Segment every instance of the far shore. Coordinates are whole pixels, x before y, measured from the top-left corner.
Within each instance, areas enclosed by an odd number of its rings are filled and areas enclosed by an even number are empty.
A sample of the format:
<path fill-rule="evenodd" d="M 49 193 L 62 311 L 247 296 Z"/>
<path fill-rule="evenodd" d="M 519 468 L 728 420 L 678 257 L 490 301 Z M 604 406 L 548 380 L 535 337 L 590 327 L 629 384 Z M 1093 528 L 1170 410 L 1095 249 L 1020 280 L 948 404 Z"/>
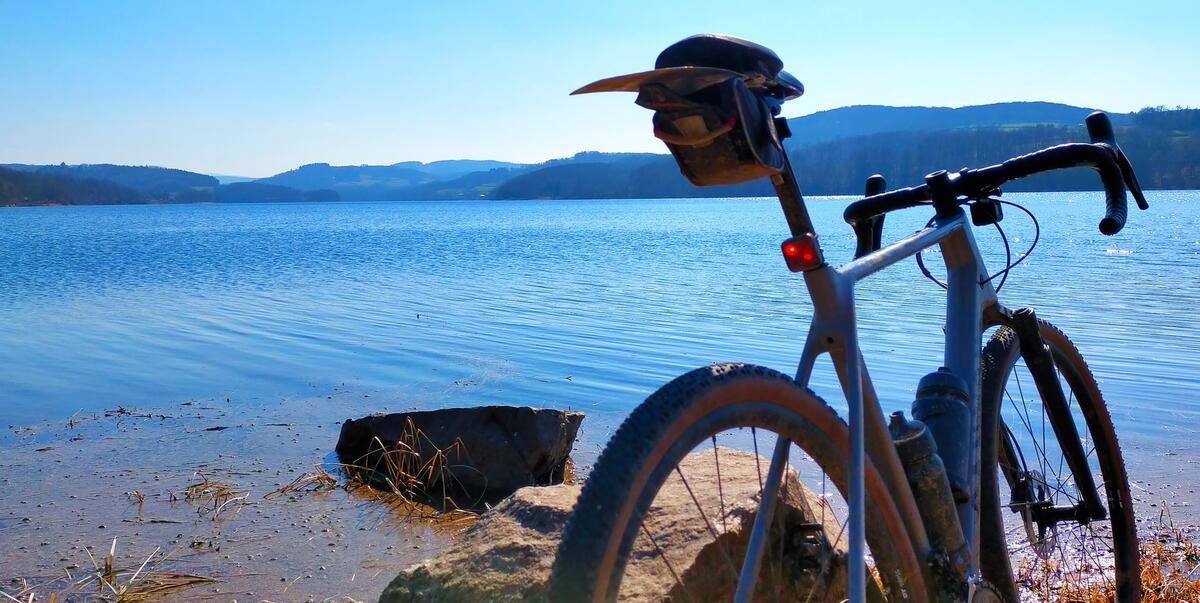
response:
<path fill-rule="evenodd" d="M 574 201 L 610 201 L 614 200 L 643 201 L 672 200 L 678 201 L 728 199 L 764 200 L 776 201 L 774 196 L 718 196 L 666 197 L 619 197 L 605 198 L 583 197 L 542 197 L 526 199 L 497 199 L 485 197 L 476 197 L 447 199 L 441 198 L 326 201 L 271 201 L 217 202 L 208 201 L 175 203 L 169 202 L 94 203 L 78 204 L 55 202 L 42 203 L 36 202 L 20 204 L 0 204 L 0 208 L 59 207 L 161 206 L 194 206 L 198 205 L 219 206 L 258 205 L 355 205 L 384 203 L 440 202 L 444 203 L 465 202 Z M 1009 195 L 1076 193 L 1081 194 L 1097 194 L 1103 191 L 1098 190 L 1071 190 L 1017 191 Z M 861 194 L 850 192 L 843 193 L 805 193 L 810 198 L 860 198 Z M 1146 188 L 1148 192 L 1160 193 L 1191 192 L 1199 189 L 1163 189 L 1159 190 Z"/>

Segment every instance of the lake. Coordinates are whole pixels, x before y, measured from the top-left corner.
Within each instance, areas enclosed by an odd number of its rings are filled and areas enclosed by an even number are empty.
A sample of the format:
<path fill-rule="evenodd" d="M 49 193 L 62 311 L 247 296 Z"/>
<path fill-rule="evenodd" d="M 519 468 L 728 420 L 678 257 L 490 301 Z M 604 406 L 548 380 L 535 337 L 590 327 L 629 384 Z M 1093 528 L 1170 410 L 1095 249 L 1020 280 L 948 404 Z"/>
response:
<path fill-rule="evenodd" d="M 498 403 L 573 408 L 588 412 L 580 454 L 592 458 L 621 419 L 642 399 L 676 374 L 711 362 L 737 360 L 794 372 L 811 311 L 801 277 L 787 272 L 777 247 L 787 229 L 774 199 L 499 201 L 0 208 L 0 424 L 18 426 L 123 406 L 149 408 L 192 400 L 228 400 L 231 405 L 299 399 L 313 405 L 335 392 L 360 394 L 362 414 L 388 406 L 423 407 Z M 1103 237 L 1095 228 L 1103 207 L 1101 193 L 1013 194 L 1005 198 L 1028 206 L 1041 220 L 1041 240 L 1031 257 L 1012 271 L 1000 297 L 1011 307 L 1031 305 L 1075 339 L 1101 383 L 1128 454 L 1160 466 L 1178 450 L 1191 453 L 1200 414 L 1200 335 L 1193 323 L 1200 288 L 1200 192 L 1152 192 L 1150 212 L 1132 211 L 1127 229 L 1117 237 Z M 909 261 L 885 271 L 862 284 L 860 316 L 865 355 L 885 409 L 908 409 L 918 377 L 940 365 L 942 292 Z M 840 215 L 849 198 L 811 198 L 810 207 L 831 261 L 849 260 L 855 242 Z M 1034 234 L 1029 218 L 1009 206 L 1004 226 L 1016 254 L 1025 251 Z M 924 224 L 926 209 L 889 217 L 885 237 L 896 238 Z M 1004 253 L 994 228 L 976 232 L 992 269 L 1003 267 Z M 815 388 L 840 407 L 827 369 L 816 377 Z"/>

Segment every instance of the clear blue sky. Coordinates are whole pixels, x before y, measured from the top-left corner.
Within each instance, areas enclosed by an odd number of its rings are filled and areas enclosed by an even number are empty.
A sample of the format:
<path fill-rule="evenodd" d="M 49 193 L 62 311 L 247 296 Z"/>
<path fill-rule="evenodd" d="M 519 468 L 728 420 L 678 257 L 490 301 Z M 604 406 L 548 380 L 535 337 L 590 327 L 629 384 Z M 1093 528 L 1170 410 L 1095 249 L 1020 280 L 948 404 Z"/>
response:
<path fill-rule="evenodd" d="M 1200 105 L 1200 3 L 1189 1 L 1068 2 L 1056 0 L 989 2 L 727 2 L 648 0 L 600 2 L 481 2 L 450 0 L 427 2 L 79 2 L 0 0 L 0 162 L 155 164 L 213 173 L 260 176 L 316 161 L 349 164 L 466 158 L 538 161 L 584 150 L 664 150 L 649 132 L 649 113 L 633 105 L 631 95 L 567 96 L 572 89 L 596 78 L 649 68 L 659 49 L 687 35 L 711 30 L 750 38 L 776 50 L 809 91 L 784 109 L 790 117 L 850 104 L 957 106 L 1011 100 L 1047 100 L 1128 112 L 1147 105 Z"/>

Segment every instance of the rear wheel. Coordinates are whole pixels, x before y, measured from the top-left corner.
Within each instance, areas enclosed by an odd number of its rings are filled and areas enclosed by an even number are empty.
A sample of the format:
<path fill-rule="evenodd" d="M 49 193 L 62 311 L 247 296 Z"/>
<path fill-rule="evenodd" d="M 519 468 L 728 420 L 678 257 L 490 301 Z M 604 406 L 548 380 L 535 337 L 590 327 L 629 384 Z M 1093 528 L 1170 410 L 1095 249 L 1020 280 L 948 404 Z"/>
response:
<path fill-rule="evenodd" d="M 1002 326 L 984 349 L 981 397 L 981 540 L 981 563 L 984 575 L 1011 603 L 1020 600 L 1074 600 L 1072 593 L 1095 593 L 1094 599 L 1131 603 L 1140 601 L 1140 573 L 1138 544 L 1126 471 L 1111 419 L 1094 378 L 1077 349 L 1063 333 L 1048 323 L 1040 322 L 1040 335 L 1049 347 L 1087 462 L 1106 512 L 1104 519 L 1069 518 L 1061 511 L 1081 504 L 1082 496 L 1048 419 L 1036 385 L 1020 354 L 1018 337 L 1012 330 Z M 1005 547 L 985 545 L 1005 542 Z"/>
<path fill-rule="evenodd" d="M 764 481 L 769 482 L 769 456 L 779 438 L 786 438 L 789 469 L 784 474 L 751 601 L 841 601 L 846 595 L 844 494 L 846 490 L 848 427 L 823 401 L 782 373 L 750 365 L 726 364 L 702 368 L 679 377 L 651 396 L 630 415 L 608 444 L 585 485 L 559 548 L 550 583 L 549 600 L 565 602 L 634 600 L 714 601 L 731 600 L 747 556 L 748 534 L 763 501 Z M 875 601 L 927 601 L 920 566 L 892 500 L 873 465 L 866 463 L 868 565 L 873 575 L 867 584 Z"/>

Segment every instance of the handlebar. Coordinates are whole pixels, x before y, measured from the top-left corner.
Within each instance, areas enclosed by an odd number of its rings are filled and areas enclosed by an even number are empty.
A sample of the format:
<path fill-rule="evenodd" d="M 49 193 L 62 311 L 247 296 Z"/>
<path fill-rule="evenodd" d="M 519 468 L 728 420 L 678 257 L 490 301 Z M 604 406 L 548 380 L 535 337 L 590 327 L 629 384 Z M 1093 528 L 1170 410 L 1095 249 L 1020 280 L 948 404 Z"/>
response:
<path fill-rule="evenodd" d="M 1122 229 L 1127 217 L 1126 187 L 1132 193 L 1139 208 L 1145 210 L 1148 206 L 1131 164 L 1117 145 L 1110 120 L 1103 112 L 1094 112 L 1085 119 L 1091 143 L 1068 143 L 1012 158 L 1000 164 L 976 169 L 965 169 L 956 173 L 937 172 L 926 177 L 927 184 L 867 196 L 851 204 L 844 212 L 844 218 L 857 232 L 873 222 L 875 217 L 891 211 L 925 204 L 933 200 L 929 184 L 932 179 L 937 179 L 940 186 L 948 186 L 954 198 L 979 199 L 998 192 L 1001 184 L 1043 172 L 1074 167 L 1091 167 L 1097 170 L 1106 193 L 1106 213 L 1098 226 L 1104 235 L 1114 235 Z M 939 214 L 946 209 L 939 207 Z"/>

